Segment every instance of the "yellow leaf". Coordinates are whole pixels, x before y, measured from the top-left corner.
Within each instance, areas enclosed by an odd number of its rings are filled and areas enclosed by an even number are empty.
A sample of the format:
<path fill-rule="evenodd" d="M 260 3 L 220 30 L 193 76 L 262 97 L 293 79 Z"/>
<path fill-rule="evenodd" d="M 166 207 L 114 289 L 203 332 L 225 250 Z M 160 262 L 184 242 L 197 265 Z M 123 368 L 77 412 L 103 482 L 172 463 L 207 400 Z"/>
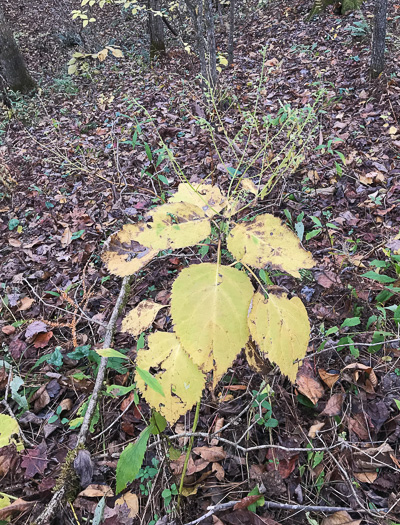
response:
<path fill-rule="evenodd" d="M 68 74 L 71 75 L 75 74 L 76 73 L 78 68 L 77 64 L 73 64 L 68 67 Z"/>
<path fill-rule="evenodd" d="M 310 326 L 306 309 L 298 296 L 289 300 L 284 292 L 280 295 L 270 294 L 267 300 L 258 291 L 253 298 L 252 305 L 248 320 L 251 336 L 265 356 L 271 361 L 278 365 L 282 373 L 288 376 L 291 381 L 295 381 L 299 363 L 293 364 L 293 361 L 304 357 L 306 353 L 309 339 Z"/>
<path fill-rule="evenodd" d="M 268 265 L 287 272 L 296 277 L 300 277 L 299 268 L 312 268 L 315 264 L 311 254 L 303 249 L 297 236 L 287 227 L 283 225 L 280 219 L 269 214 L 265 214 L 257 217 L 254 222 L 237 224 L 230 233 L 227 243 L 228 249 L 234 256 L 239 261 L 257 268 L 264 268 Z"/>
<path fill-rule="evenodd" d="M 97 53 L 97 57 L 100 62 L 103 62 L 106 58 L 108 53 L 108 49 L 106 48 L 105 48 Z"/>
<path fill-rule="evenodd" d="M 186 351 L 197 365 L 206 372 L 214 370 L 214 385 L 230 366 L 237 355 L 246 344 L 248 340 L 249 334 L 247 323 L 247 313 L 253 293 L 253 287 L 246 274 L 234 268 L 211 263 L 206 263 L 198 265 L 193 265 L 183 270 L 175 281 L 172 288 L 171 311 L 176 333 Z"/>
<path fill-rule="evenodd" d="M 143 222 L 136 224 L 128 224 L 124 226 L 122 230 L 111 236 L 105 245 L 105 250 L 102 255 L 102 259 L 111 273 L 122 277 L 132 275 L 147 264 L 157 255 L 157 251 L 149 248 L 140 244 L 136 239 L 146 226 Z"/>
<path fill-rule="evenodd" d="M 196 244 L 210 235 L 211 231 L 211 225 L 209 220 L 201 209 L 197 206 L 191 203 L 177 202 L 162 205 L 150 211 L 149 216 L 153 219 L 153 223 L 146 223 L 144 231 L 140 235 L 138 239 L 139 242 L 155 250 L 163 250 L 169 248 L 177 249 L 187 247 Z"/>
<path fill-rule="evenodd" d="M 137 384 L 147 402 L 158 412 L 166 418 L 169 423 L 174 423 L 191 408 L 201 397 L 205 382 L 205 377 L 193 362 L 185 351 L 174 333 L 156 332 L 148 337 L 149 350 L 142 350 L 138 352 L 136 363 L 139 368 L 147 370 L 156 367 L 160 367 L 160 372 L 155 375 L 166 396 L 162 396 L 145 383 L 137 372 L 135 377 Z"/>
<path fill-rule="evenodd" d="M 84 28 L 88 25 L 89 21 L 87 20 L 83 20 L 83 28 Z"/>
<path fill-rule="evenodd" d="M 244 190 L 249 192 L 257 196 L 259 192 L 256 186 L 252 180 L 248 178 L 245 178 L 241 180 L 241 185 Z"/>
<path fill-rule="evenodd" d="M 201 208 L 207 217 L 212 217 L 220 212 L 227 204 L 227 200 L 218 187 L 205 184 L 198 184 L 200 185 L 186 183 L 182 183 L 178 185 L 178 190 L 169 200 L 169 202 L 183 202 L 193 204 Z"/>
<path fill-rule="evenodd" d="M 165 308 L 165 306 L 154 302 L 151 300 L 144 300 L 137 305 L 134 309 L 129 312 L 122 322 L 122 331 L 127 332 L 134 336 L 138 336 L 152 324 L 156 317 L 160 309 Z"/>
<path fill-rule="evenodd" d="M 228 65 L 228 61 L 225 57 L 221 55 L 220 57 L 219 55 L 219 63 L 224 66 L 227 66 Z"/>
<path fill-rule="evenodd" d="M 0 414 L 0 448 L 7 446 L 11 444 L 15 444 L 18 451 L 25 449 L 23 445 L 19 440 L 19 426 L 16 420 L 12 417 L 8 415 Z"/>
<path fill-rule="evenodd" d="M 120 49 L 116 49 L 114 47 L 111 51 L 113 56 L 118 58 L 122 58 L 124 57 L 123 53 Z"/>
<path fill-rule="evenodd" d="M 395 135 L 398 131 L 398 130 L 395 126 L 391 126 L 389 129 L 388 133 L 391 135 Z"/>
<path fill-rule="evenodd" d="M 11 501 L 7 494 L 3 493 L 0 493 L 0 509 L 2 509 L 10 505 L 11 503 Z"/>

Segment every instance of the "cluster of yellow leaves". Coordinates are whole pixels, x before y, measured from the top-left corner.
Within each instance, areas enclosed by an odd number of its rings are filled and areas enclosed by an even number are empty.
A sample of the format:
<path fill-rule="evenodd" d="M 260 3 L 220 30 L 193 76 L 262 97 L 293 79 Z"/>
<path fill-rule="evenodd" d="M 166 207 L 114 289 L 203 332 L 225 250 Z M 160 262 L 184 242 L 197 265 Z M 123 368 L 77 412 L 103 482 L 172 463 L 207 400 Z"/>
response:
<path fill-rule="evenodd" d="M 156 332 L 148 337 L 148 348 L 138 351 L 136 381 L 148 403 L 170 422 L 174 422 L 200 399 L 205 383 L 205 374 L 212 371 L 215 386 L 251 338 L 259 347 L 261 358 L 267 357 L 278 364 L 281 370 L 291 381 L 295 382 L 298 365 L 295 361 L 303 358 L 307 349 L 310 328 L 306 309 L 298 297 L 288 298 L 286 294 L 268 294 L 268 298 L 255 291 L 248 275 L 243 271 L 216 263 L 204 263 L 190 266 L 182 271 L 173 284 L 171 298 L 171 312 L 175 333 Z M 230 203 L 218 188 L 203 184 L 195 188 L 183 182 L 169 202 L 150 211 L 147 222 L 125 225 L 122 230 L 111 237 L 103 254 L 103 260 L 111 272 L 120 276 L 132 275 L 153 259 L 160 250 L 182 248 L 197 244 L 212 233 L 210 220 Z M 228 247 L 239 263 L 263 269 L 268 265 L 285 271 L 297 277 L 301 268 L 311 268 L 315 265 L 311 255 L 303 250 L 297 236 L 272 215 L 266 214 L 257 217 L 254 222 L 236 224 L 228 236 Z M 136 336 L 152 324 L 162 306 L 148 300 L 142 302 L 123 319 L 122 329 Z M 159 388 L 146 381 L 152 368 L 159 370 L 155 376 Z M 249 365 L 259 368 L 250 358 Z"/>

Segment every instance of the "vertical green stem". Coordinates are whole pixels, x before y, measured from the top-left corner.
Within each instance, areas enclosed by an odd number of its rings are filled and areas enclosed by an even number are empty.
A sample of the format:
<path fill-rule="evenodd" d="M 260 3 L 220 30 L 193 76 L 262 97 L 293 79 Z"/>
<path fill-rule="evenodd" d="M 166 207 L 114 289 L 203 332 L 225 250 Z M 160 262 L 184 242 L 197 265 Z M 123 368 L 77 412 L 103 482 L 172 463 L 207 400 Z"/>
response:
<path fill-rule="evenodd" d="M 184 464 L 180 482 L 178 498 L 178 508 L 180 507 L 182 491 L 183 489 L 184 480 L 186 473 L 191 452 L 193 446 L 194 438 L 194 434 L 190 438 Z M 194 421 L 192 429 L 192 434 L 195 433 L 197 426 L 199 418 L 200 406 L 200 400 L 197 404 L 196 408 Z"/>

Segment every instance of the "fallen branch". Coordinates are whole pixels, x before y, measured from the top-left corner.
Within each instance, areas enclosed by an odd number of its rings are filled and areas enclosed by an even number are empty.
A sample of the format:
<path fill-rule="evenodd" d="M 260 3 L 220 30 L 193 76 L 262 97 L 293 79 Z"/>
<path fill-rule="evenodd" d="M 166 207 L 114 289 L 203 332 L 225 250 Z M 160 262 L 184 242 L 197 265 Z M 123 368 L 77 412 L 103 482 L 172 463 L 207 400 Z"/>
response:
<path fill-rule="evenodd" d="M 101 358 L 95 384 L 82 424 L 75 449 L 85 443 L 89 429 L 91 420 L 94 413 L 100 391 L 102 387 L 108 360 L 105 356 Z M 123 279 L 119 295 L 107 326 L 103 346 L 104 349 L 111 346 L 116 323 L 119 314 L 124 304 L 125 299 L 129 289 L 131 278 L 130 276 Z M 37 520 L 35 525 L 47 525 L 59 507 L 65 495 L 65 487 L 62 487 L 54 494 L 51 500 Z"/>

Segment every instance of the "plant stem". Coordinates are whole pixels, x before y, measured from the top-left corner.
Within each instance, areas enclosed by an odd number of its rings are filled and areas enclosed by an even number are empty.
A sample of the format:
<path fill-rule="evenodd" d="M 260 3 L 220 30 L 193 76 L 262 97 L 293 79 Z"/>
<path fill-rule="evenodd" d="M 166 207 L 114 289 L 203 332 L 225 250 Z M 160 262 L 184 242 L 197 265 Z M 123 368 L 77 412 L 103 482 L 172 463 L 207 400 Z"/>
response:
<path fill-rule="evenodd" d="M 180 506 L 182 493 L 184 481 L 192 448 L 194 440 L 195 435 L 191 435 L 186 455 L 182 473 L 180 482 L 178 498 L 178 509 Z M 196 406 L 195 416 L 192 429 L 192 433 L 195 433 L 197 426 L 199 418 L 200 406 L 200 400 Z"/>

